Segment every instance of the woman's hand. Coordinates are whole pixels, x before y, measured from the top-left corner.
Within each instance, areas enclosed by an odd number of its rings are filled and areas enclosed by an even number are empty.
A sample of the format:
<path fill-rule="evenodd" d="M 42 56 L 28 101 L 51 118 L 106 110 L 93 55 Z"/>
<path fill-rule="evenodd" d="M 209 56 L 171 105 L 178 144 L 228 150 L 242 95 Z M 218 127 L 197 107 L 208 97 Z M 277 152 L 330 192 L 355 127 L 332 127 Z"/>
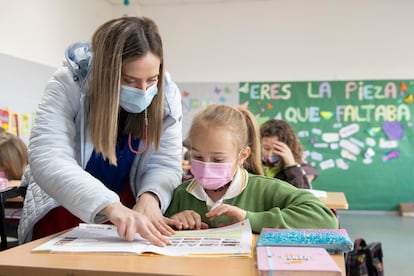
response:
<path fill-rule="evenodd" d="M 168 225 L 172 225 L 176 227 L 180 225 L 177 221 L 164 217 L 160 209 L 158 197 L 152 193 L 148 192 L 142 194 L 139 198 L 138 202 L 133 208 L 136 212 L 143 214 L 148 218 L 161 234 L 168 236 L 174 234 L 174 230 Z"/>
<path fill-rule="evenodd" d="M 201 221 L 201 217 L 199 214 L 192 210 L 186 210 L 172 216 L 171 218 L 175 220 L 180 222 L 180 228 L 176 228 L 179 230 L 194 230 L 205 229 L 209 228 L 207 224 Z"/>
<path fill-rule="evenodd" d="M 283 159 L 283 160 L 285 167 L 288 167 L 296 164 L 293 154 L 291 150 L 285 143 L 278 141 L 273 144 L 273 150 L 272 152 L 273 154 L 278 156 Z"/>
<path fill-rule="evenodd" d="M 109 221 L 113 223 L 117 228 L 118 235 L 126 240 L 131 241 L 135 239 L 135 234 L 138 233 L 144 238 L 156 245 L 160 246 L 164 246 L 170 242 L 165 236 L 163 236 L 160 232 L 147 217 L 143 214 L 130 209 L 120 203 L 112 203 L 103 209 L 100 213 L 107 217 Z"/>
<path fill-rule="evenodd" d="M 215 220 L 217 217 L 222 216 L 227 216 L 233 219 L 230 223 L 222 223 L 217 226 L 221 227 L 226 226 L 232 224 L 245 220 L 247 213 L 246 211 L 238 207 L 226 204 L 222 204 L 217 207 L 206 213 L 206 217 L 210 219 L 211 220 Z"/>

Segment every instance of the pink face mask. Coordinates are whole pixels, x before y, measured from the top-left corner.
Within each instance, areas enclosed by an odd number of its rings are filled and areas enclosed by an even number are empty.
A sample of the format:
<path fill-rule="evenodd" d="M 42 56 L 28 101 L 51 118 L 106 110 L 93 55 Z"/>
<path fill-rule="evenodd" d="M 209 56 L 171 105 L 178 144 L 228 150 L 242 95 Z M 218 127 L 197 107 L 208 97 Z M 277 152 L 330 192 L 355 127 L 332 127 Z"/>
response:
<path fill-rule="evenodd" d="M 200 185 L 205 189 L 210 190 L 216 190 L 233 180 L 232 167 L 234 162 L 230 163 L 223 163 L 205 162 L 194 159 L 191 159 L 191 172 Z"/>

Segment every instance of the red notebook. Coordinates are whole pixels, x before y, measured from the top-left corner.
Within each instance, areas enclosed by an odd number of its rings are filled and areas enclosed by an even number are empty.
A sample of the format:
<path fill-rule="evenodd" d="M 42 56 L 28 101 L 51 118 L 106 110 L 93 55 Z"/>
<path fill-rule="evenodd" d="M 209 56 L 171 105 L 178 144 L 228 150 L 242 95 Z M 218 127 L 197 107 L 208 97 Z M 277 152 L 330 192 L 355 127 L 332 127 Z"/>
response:
<path fill-rule="evenodd" d="M 324 248 L 312 247 L 290 247 L 260 246 L 256 248 L 257 250 L 257 262 L 260 275 L 267 276 L 265 275 L 290 276 L 306 276 L 310 275 L 325 276 L 341 276 L 342 274 L 341 270 L 329 254 Z"/>

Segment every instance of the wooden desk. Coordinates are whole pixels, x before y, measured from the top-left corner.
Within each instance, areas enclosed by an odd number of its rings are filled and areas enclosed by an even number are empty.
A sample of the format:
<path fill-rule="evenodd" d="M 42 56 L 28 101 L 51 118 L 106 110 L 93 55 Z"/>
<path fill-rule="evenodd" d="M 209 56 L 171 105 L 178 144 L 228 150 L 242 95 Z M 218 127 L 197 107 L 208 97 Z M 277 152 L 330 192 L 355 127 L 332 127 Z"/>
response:
<path fill-rule="evenodd" d="M 113 276 L 118 275 L 218 275 L 258 276 L 258 271 L 256 265 L 256 257 L 230 257 L 226 258 L 218 257 L 171 257 L 154 255 L 144 256 L 130 254 L 88 253 L 32 253 L 31 249 L 49 240 L 53 236 L 41 239 L 0 252 L 0 275 L 46 275 L 50 276 L 55 275 L 109 275 Z M 345 276 L 345 267 L 343 254 L 331 255 L 335 261 L 342 270 L 342 274 Z"/>
<path fill-rule="evenodd" d="M 327 197 L 325 198 L 320 198 L 321 201 L 328 207 L 332 209 L 348 209 L 348 203 L 344 193 L 342 192 L 327 192 Z"/>

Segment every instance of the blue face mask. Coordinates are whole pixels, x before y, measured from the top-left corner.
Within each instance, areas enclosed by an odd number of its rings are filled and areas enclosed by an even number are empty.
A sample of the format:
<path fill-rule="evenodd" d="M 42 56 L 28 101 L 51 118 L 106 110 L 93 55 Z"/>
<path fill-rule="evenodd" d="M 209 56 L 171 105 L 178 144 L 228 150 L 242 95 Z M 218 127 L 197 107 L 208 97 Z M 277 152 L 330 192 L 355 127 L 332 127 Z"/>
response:
<path fill-rule="evenodd" d="M 262 161 L 268 166 L 273 166 L 277 163 L 279 162 L 280 158 L 277 156 L 262 156 Z"/>
<path fill-rule="evenodd" d="M 274 164 L 278 162 L 280 159 L 278 156 L 269 156 L 268 158 L 270 163 Z"/>
<path fill-rule="evenodd" d="M 157 83 L 145 90 L 143 90 L 132 87 L 121 85 L 120 94 L 120 106 L 128 112 L 133 113 L 139 113 L 145 110 L 151 103 L 154 97 L 158 92 Z"/>

